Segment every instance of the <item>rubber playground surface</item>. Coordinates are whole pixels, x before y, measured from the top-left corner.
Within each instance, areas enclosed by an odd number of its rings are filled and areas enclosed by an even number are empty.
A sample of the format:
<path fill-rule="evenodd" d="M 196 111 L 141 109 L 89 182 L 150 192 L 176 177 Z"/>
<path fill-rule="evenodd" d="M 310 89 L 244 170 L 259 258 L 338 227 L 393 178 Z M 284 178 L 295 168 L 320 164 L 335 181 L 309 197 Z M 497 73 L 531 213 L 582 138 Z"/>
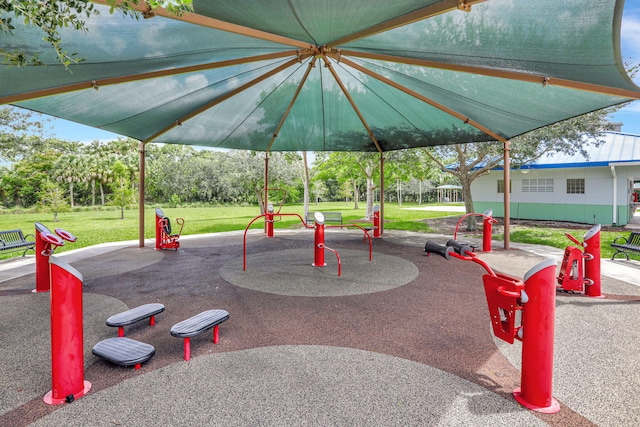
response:
<path fill-rule="evenodd" d="M 42 398 L 51 388 L 49 292 L 31 293 L 35 286 L 34 257 L 0 263 L 0 426 L 192 426 L 197 425 L 494 426 L 640 426 L 640 279 L 638 263 L 619 261 L 603 264 L 602 299 L 557 292 L 555 333 L 553 395 L 562 407 L 557 414 L 543 414 L 523 408 L 511 394 L 520 384 L 521 342 L 509 344 L 493 337 L 482 281 L 484 269 L 476 263 L 423 254 L 426 239 L 446 241 L 449 237 L 387 230 L 382 238 L 373 240 L 372 260 L 360 230 L 327 230 L 324 243 L 339 252 L 342 268 L 338 278 L 336 255 L 325 251 L 326 267 L 313 267 L 313 230 L 276 230 L 274 239 L 252 231 L 247 238 L 247 257 L 243 261 L 243 234 L 238 232 L 182 237 L 178 251 L 155 251 L 151 239 L 140 249 L 135 242 L 101 246 L 59 255 L 83 275 L 84 377 L 93 385 L 86 395 L 70 404 L 46 405 Z M 125 328 L 127 337 L 155 346 L 155 355 L 138 370 L 111 364 L 90 353 L 97 341 L 116 336 L 116 328 L 106 327 L 105 320 L 112 315 L 146 303 L 164 303 L 166 310 L 156 316 L 154 327 L 143 321 Z M 513 248 L 506 252 L 494 241 L 493 251 L 477 255 L 497 272 L 521 279 L 530 268 L 551 257 L 560 261 L 563 252 L 542 247 Z M 182 340 L 169 335 L 172 325 L 210 308 L 227 310 L 231 318 L 219 327 L 220 342 L 214 345 L 208 332 L 191 339 L 191 361 L 183 361 Z"/>

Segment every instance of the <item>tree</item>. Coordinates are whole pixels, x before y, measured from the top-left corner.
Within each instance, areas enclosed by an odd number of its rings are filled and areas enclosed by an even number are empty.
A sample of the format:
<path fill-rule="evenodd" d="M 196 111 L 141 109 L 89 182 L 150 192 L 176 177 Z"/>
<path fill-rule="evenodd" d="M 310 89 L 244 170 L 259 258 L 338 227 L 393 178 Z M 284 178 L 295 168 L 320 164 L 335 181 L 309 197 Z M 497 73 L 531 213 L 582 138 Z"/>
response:
<path fill-rule="evenodd" d="M 136 197 L 135 193 L 129 184 L 129 174 L 128 167 L 118 159 L 114 164 L 112 168 L 115 179 L 111 186 L 113 191 L 112 196 L 111 204 L 120 207 L 121 213 L 121 219 L 124 219 L 124 212 L 125 208 L 136 203 Z"/>
<path fill-rule="evenodd" d="M 12 19 L 17 18 L 42 30 L 44 34 L 44 39 L 55 51 L 58 61 L 67 67 L 83 60 L 77 54 L 66 51 L 63 41 L 59 33 L 60 29 L 66 27 L 81 31 L 87 31 L 85 20 L 100 13 L 93 3 L 88 0 L 61 0 L 49 2 L 43 2 L 39 0 L 0 0 L 0 12 L 5 12 L 0 15 L 0 32 L 11 35 L 15 29 Z M 22 50 L 9 51 L 0 47 L 0 57 L 4 57 L 7 63 L 18 66 L 29 65 L 43 65 L 37 52 Z M 145 0 L 146 5 L 152 10 L 164 6 L 169 12 L 177 14 L 191 10 L 191 0 Z M 126 14 L 136 18 L 140 17 L 142 13 L 134 11 L 134 7 L 138 4 L 140 0 L 108 0 L 107 3 L 111 6 L 110 13 L 117 9 L 122 11 Z"/>
<path fill-rule="evenodd" d="M 52 180 L 47 180 L 43 185 L 40 194 L 40 203 L 44 209 L 53 212 L 54 216 L 53 221 L 58 223 L 58 213 L 66 209 L 68 206 L 64 195 L 64 191 L 56 184 Z"/>
<path fill-rule="evenodd" d="M 612 129 L 612 124 L 606 119 L 613 109 L 599 110 L 532 131 L 512 139 L 510 146 L 510 155 L 512 167 L 517 168 L 537 160 L 548 153 L 557 152 L 568 154 L 580 153 L 587 157 L 587 148 L 591 145 L 599 145 L 603 143 L 601 136 L 603 131 Z M 466 213 L 474 212 L 473 201 L 471 191 L 471 184 L 477 177 L 501 165 L 503 161 L 503 144 L 498 142 L 484 142 L 480 143 L 459 144 L 426 148 L 422 150 L 444 171 L 456 177 L 462 187 Z M 471 217 L 467 227 L 475 229 L 475 220 Z"/>
<path fill-rule="evenodd" d="M 44 127 L 43 122 L 35 120 L 34 113 L 8 106 L 0 106 L 0 159 L 8 161 L 16 161 L 23 158 L 33 150 L 33 146 L 38 142 L 40 142 Z"/>

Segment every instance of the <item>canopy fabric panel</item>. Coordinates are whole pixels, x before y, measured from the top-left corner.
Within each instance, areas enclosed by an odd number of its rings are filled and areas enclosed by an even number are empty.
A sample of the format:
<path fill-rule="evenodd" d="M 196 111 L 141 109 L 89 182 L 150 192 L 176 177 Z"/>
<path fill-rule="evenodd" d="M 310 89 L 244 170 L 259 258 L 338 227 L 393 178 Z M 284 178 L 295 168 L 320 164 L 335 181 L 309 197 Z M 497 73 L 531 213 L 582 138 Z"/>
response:
<path fill-rule="evenodd" d="M 101 14 L 88 20 L 84 35 L 67 28 L 61 31 L 66 50 L 85 60 L 66 69 L 56 59 L 37 28 L 17 23 L 13 36 L 3 35 L 0 43 L 5 50 L 23 49 L 38 54 L 45 66 L 14 67 L 0 64 L 0 103 L 10 104 L 107 130 L 142 141 L 267 151 L 385 151 L 414 147 L 508 139 L 537 128 L 590 111 L 640 98 L 640 89 L 627 77 L 619 52 L 619 32 L 624 0 L 581 1 L 531 0 L 525 3 L 502 0 L 353 1 L 193 0 L 194 12 L 175 17 L 159 9 L 151 19 L 133 19 L 100 5 Z"/>

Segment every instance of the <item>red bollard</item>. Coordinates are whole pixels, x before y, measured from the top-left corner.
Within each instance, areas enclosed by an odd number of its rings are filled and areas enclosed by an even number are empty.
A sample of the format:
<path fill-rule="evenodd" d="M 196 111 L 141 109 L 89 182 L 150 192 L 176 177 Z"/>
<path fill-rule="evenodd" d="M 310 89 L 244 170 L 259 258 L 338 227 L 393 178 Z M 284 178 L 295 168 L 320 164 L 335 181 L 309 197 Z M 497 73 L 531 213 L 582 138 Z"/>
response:
<path fill-rule="evenodd" d="M 155 220 L 156 229 L 155 250 L 162 250 L 162 242 L 163 224 L 164 214 L 161 208 L 156 208 L 155 212 L 156 214 L 156 222 Z"/>
<path fill-rule="evenodd" d="M 380 211 L 379 205 L 375 205 L 373 208 L 373 237 L 376 238 L 380 238 Z"/>
<path fill-rule="evenodd" d="M 557 413 L 560 409 L 560 405 L 552 395 L 554 340 L 556 280 L 556 260 L 550 259 L 540 263 L 527 272 L 524 278 L 524 290 L 528 298 L 522 311 L 522 361 L 521 386 L 513 392 L 515 399 L 524 406 L 532 410 L 543 413 Z"/>
<path fill-rule="evenodd" d="M 590 280 L 585 289 L 585 295 L 592 297 L 605 297 L 601 293 L 601 241 L 600 234 L 601 226 L 599 224 L 594 226 L 585 234 L 583 243 L 585 255 L 584 269 L 585 271 L 585 278 Z"/>
<path fill-rule="evenodd" d="M 32 292 L 48 292 L 50 288 L 49 258 L 53 251 L 52 245 L 56 247 L 59 246 L 64 245 L 64 241 L 60 237 L 53 234 L 51 232 L 47 227 L 37 221 L 35 224 L 35 275 L 36 287 Z"/>
<path fill-rule="evenodd" d="M 324 254 L 324 230 L 325 232 L 324 215 L 320 212 L 316 212 L 314 215 L 315 224 L 314 247 L 314 263 L 311 265 L 318 267 L 322 267 L 326 266 Z"/>
<path fill-rule="evenodd" d="M 492 218 L 492 209 L 487 209 L 483 214 L 483 241 L 482 252 L 492 252 L 492 224 L 498 222 Z"/>
<path fill-rule="evenodd" d="M 274 209 L 273 205 L 269 204 L 267 207 L 267 211 L 265 217 L 267 233 L 267 237 L 274 237 Z"/>
<path fill-rule="evenodd" d="M 82 311 L 82 275 L 71 266 L 52 256 L 50 260 L 51 290 L 51 300 L 50 304 L 51 320 L 51 341 L 52 389 L 44 397 L 44 402 L 51 405 L 69 403 L 85 395 L 91 389 L 91 383 L 84 380 L 83 326 Z"/>

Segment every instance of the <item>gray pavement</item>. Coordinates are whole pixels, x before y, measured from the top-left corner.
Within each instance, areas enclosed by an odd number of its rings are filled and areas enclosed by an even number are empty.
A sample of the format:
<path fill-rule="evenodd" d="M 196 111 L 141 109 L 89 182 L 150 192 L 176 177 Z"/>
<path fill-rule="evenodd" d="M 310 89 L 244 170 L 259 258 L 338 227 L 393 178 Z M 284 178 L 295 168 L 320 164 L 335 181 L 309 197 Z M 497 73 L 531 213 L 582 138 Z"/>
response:
<path fill-rule="evenodd" d="M 314 345 L 278 345 L 205 355 L 150 371 L 132 371 L 131 377 L 108 388 L 96 391 L 35 421 L 36 426 L 66 426 L 239 425 L 352 425 L 525 426 L 548 425 L 544 420 L 512 401 L 452 374 L 427 365 L 388 355 L 351 348 Z M 640 315 L 640 265 L 634 262 L 602 260 L 603 293 L 617 296 L 603 299 L 559 294 L 557 298 L 554 379 L 554 397 L 597 426 L 640 426 L 640 329 L 636 326 Z M 28 323 L 39 323 L 38 314 L 47 310 L 48 294 L 0 296 L 3 308 L 0 314 L 0 368 L 3 373 L 0 383 L 0 415 L 16 410 L 23 404 L 41 396 L 50 389 L 48 329 L 38 328 L 36 337 L 25 335 L 32 332 L 11 328 L 12 319 L 19 318 Z M 494 270 L 520 278 L 532 267 L 544 259 L 562 260 L 563 251 L 542 246 L 512 244 L 513 251 L 505 251 L 494 241 L 494 252 L 478 253 Z M 85 311 L 92 316 L 85 320 L 85 354 L 87 366 L 96 361 L 89 348 L 105 331 L 104 318 L 127 307 L 122 301 L 101 295 L 85 294 Z M 119 265 L 127 265 L 138 241 L 103 245 L 59 254 L 68 263 L 121 249 L 128 249 Z M 0 263 L 0 291 L 5 282 L 33 273 L 35 269 L 32 257 Z M 421 250 L 427 239 L 447 239 L 443 236 L 387 230 L 384 239 Z M 218 239 L 242 237 L 240 232 L 198 236 L 182 236 L 182 245 L 215 245 Z M 496 346 L 515 368 L 520 369 L 521 345 L 495 341 Z M 237 265 L 220 273 L 228 282 L 239 282 Z M 393 274 L 411 279 L 412 267 L 401 263 Z M 159 254 L 152 252 L 144 254 L 145 262 L 154 263 Z M 383 285 L 393 280 L 380 276 L 381 293 L 393 288 Z M 250 288 L 259 281 L 258 277 L 238 285 Z M 277 231 L 296 239 L 296 231 Z M 261 261 L 257 255 L 248 259 L 249 263 Z M 287 292 L 276 287 L 265 292 Z M 372 278 L 384 274 L 373 269 Z"/>

